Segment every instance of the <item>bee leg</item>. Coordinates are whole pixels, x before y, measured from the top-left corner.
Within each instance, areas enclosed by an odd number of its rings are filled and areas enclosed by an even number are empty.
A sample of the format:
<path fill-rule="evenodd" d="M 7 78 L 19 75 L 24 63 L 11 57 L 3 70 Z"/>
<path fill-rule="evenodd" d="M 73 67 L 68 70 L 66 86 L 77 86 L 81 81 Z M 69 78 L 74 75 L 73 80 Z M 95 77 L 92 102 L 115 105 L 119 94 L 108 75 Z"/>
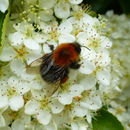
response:
<path fill-rule="evenodd" d="M 54 51 L 54 45 L 49 45 L 50 50 L 53 51 Z"/>
<path fill-rule="evenodd" d="M 65 76 L 61 81 L 60 83 L 62 84 L 66 82 L 68 80 L 68 76 Z"/>
<path fill-rule="evenodd" d="M 80 68 L 80 64 L 76 62 L 72 62 L 74 63 L 71 63 L 69 67 L 73 69 L 79 69 Z"/>

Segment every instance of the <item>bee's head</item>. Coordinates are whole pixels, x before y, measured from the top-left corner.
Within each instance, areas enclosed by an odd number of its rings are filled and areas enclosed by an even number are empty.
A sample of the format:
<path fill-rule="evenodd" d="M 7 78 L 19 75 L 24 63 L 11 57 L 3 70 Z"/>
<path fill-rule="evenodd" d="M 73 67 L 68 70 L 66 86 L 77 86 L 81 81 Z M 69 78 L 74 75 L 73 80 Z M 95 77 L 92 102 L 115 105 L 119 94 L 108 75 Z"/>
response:
<path fill-rule="evenodd" d="M 90 52 L 90 49 L 88 47 L 80 45 L 78 42 L 74 42 L 76 52 L 77 51 L 80 55 L 81 51 L 81 47 L 83 47 L 89 50 Z"/>
<path fill-rule="evenodd" d="M 76 51 L 80 54 L 81 50 L 81 45 L 79 43 L 75 42 L 74 41 L 74 46 Z"/>

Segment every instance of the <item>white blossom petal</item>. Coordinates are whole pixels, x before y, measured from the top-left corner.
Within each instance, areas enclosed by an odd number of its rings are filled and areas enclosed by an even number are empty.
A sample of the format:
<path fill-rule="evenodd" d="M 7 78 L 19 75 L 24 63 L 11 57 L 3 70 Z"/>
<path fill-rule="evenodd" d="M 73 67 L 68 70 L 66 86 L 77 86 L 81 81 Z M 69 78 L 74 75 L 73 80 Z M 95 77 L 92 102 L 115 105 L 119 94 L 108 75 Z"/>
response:
<path fill-rule="evenodd" d="M 102 107 L 102 102 L 99 96 L 91 96 L 91 97 L 86 99 L 86 101 L 80 103 L 81 106 L 88 109 L 92 110 L 96 110 Z"/>
<path fill-rule="evenodd" d="M 6 96 L 0 96 L 0 109 L 5 107 L 8 106 L 8 97 Z"/>
<path fill-rule="evenodd" d="M 39 0 L 39 4 L 41 8 L 45 9 L 49 9 L 53 7 L 55 5 L 56 1 L 57 0 Z"/>
<path fill-rule="evenodd" d="M 64 105 L 63 105 L 56 100 L 54 101 L 50 104 L 50 106 L 53 114 L 54 113 L 57 114 L 55 113 L 59 113 L 64 109 Z"/>
<path fill-rule="evenodd" d="M 75 37 L 77 37 L 77 42 L 80 43 L 80 44 L 85 46 L 87 41 L 88 35 L 86 32 L 82 32 L 78 33 L 79 34 Z"/>
<path fill-rule="evenodd" d="M 10 108 L 15 111 L 17 111 L 21 108 L 22 108 L 24 104 L 24 100 L 22 96 L 15 96 L 13 97 L 9 100 L 9 102 Z"/>
<path fill-rule="evenodd" d="M 41 20 L 46 22 L 52 20 L 53 18 L 53 10 L 51 9 L 47 10 L 45 10 L 40 12 L 39 15 L 39 16 L 41 19 Z"/>
<path fill-rule="evenodd" d="M 76 84 L 72 85 L 69 91 L 70 91 L 70 95 L 73 97 L 77 96 L 81 96 L 80 95 L 84 90 L 83 86 L 79 84 Z"/>
<path fill-rule="evenodd" d="M 90 26 L 87 28 L 92 29 L 89 27 L 94 27 L 92 26 L 97 25 L 99 24 L 99 20 L 96 18 L 91 17 L 91 16 L 86 13 L 83 18 L 83 23 L 84 23 L 88 26 Z M 97 32 L 97 34 L 98 34 L 98 33 Z"/>
<path fill-rule="evenodd" d="M 74 115 L 80 117 L 84 117 L 87 113 L 87 109 L 85 108 L 79 107 L 81 106 L 76 106 L 75 108 L 74 106 L 73 113 Z"/>
<path fill-rule="evenodd" d="M 34 101 L 28 101 L 25 106 L 25 112 L 26 114 L 31 115 L 38 113 L 39 107 L 39 106 L 38 102 Z"/>
<path fill-rule="evenodd" d="M 9 39 L 12 43 L 13 46 L 16 46 L 22 44 L 23 42 L 24 37 L 22 33 L 18 32 L 14 32 L 16 33 L 13 33 L 9 35 Z"/>
<path fill-rule="evenodd" d="M 72 122 L 71 125 L 71 130 L 79 130 L 78 125 L 77 123 Z"/>
<path fill-rule="evenodd" d="M 81 65 L 79 69 L 80 72 L 84 74 L 90 74 L 94 71 L 96 67 L 95 68 L 95 64 L 87 60 L 83 60 Z"/>
<path fill-rule="evenodd" d="M 68 3 L 60 2 L 56 5 L 55 5 L 54 9 L 55 15 L 59 18 L 65 18 L 69 17 L 70 13 L 70 5 Z"/>
<path fill-rule="evenodd" d="M 71 4 L 79 4 L 84 0 L 69 0 Z"/>
<path fill-rule="evenodd" d="M 95 76 L 94 75 L 90 75 L 88 76 L 87 76 L 81 79 L 80 84 L 83 85 L 84 89 L 84 90 L 88 90 L 93 88 L 94 86 L 95 88 L 96 82 L 97 81 Z"/>
<path fill-rule="evenodd" d="M 2 11 L 4 13 L 7 9 L 9 5 L 9 0 L 1 0 L 0 3 L 0 11 Z"/>
<path fill-rule="evenodd" d="M 40 50 L 41 49 L 39 44 L 35 41 L 32 39 L 25 39 L 24 41 L 24 45 L 28 48 L 34 50 Z"/>
<path fill-rule="evenodd" d="M 43 49 L 44 53 L 48 53 L 52 52 L 49 46 L 47 45 L 49 44 L 43 44 Z"/>
<path fill-rule="evenodd" d="M 24 130 L 25 129 L 25 125 L 23 121 L 24 120 L 18 119 L 14 120 L 14 121 L 11 126 L 11 129 L 14 130 Z"/>
<path fill-rule="evenodd" d="M 42 110 L 40 110 L 37 115 L 37 119 L 41 124 L 45 125 L 49 124 L 49 123 L 51 119 L 51 115 L 48 111 Z"/>
<path fill-rule="evenodd" d="M 69 34 L 64 34 L 60 35 L 58 39 L 59 41 L 59 43 L 73 43 L 75 41 L 75 37 L 73 35 Z"/>
<path fill-rule="evenodd" d="M 12 47 L 6 46 L 5 48 L 4 46 L 0 54 L 0 60 L 3 61 L 9 61 L 13 59 L 16 55 L 16 54 Z"/>
<path fill-rule="evenodd" d="M 66 33 L 71 33 L 71 32 L 73 28 L 71 22 L 67 21 L 63 22 L 59 25 L 58 30 L 59 32 L 63 34 L 63 33 L 68 34 Z"/>
<path fill-rule="evenodd" d="M 20 59 L 14 59 L 12 62 L 11 60 L 10 67 L 12 71 L 13 72 L 17 75 L 20 76 L 24 71 L 25 73 L 25 69 L 26 70 L 24 65 L 21 61 Z"/>
<path fill-rule="evenodd" d="M 107 86 L 110 85 L 110 81 L 111 75 L 110 77 L 110 72 L 106 70 L 100 70 L 102 71 L 98 71 L 96 75 L 97 75 L 97 79 L 101 82 L 100 83 Z"/>
<path fill-rule="evenodd" d="M 3 118 L 2 114 L 0 114 L 0 128 L 3 127 L 7 126 L 6 125 L 6 123 L 4 117 Z"/>
<path fill-rule="evenodd" d="M 64 105 L 69 104 L 73 103 L 72 102 L 72 96 L 67 93 L 62 93 L 64 94 L 60 94 L 58 98 L 59 102 Z"/>

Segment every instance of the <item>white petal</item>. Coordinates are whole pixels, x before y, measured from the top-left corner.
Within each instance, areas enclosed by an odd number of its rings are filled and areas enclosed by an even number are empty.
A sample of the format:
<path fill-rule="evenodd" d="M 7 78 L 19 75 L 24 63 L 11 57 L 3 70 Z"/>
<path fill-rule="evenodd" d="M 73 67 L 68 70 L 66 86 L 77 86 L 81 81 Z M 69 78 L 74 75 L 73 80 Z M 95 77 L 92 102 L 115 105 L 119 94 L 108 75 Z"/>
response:
<path fill-rule="evenodd" d="M 80 84 L 83 85 L 84 89 L 84 90 L 88 90 L 93 88 L 94 86 L 95 88 L 96 82 L 97 81 L 95 76 L 94 75 L 90 75 L 88 76 L 87 76 L 81 79 Z"/>
<path fill-rule="evenodd" d="M 88 50 L 87 48 L 83 47 L 81 49 L 81 54 L 80 55 L 83 59 L 87 59 L 89 61 L 95 60 L 96 56 L 96 52 L 93 50 Z M 86 45 L 86 47 L 87 47 L 87 46 Z"/>
<path fill-rule="evenodd" d="M 31 89 L 32 96 L 35 97 L 33 98 L 37 100 L 41 100 L 45 97 L 45 93 L 44 92 L 40 90 L 34 90 L 36 89 L 32 90 Z"/>
<path fill-rule="evenodd" d="M 14 130 L 25 130 L 25 125 L 22 119 L 18 119 L 14 120 L 14 121 L 11 126 L 11 129 Z"/>
<path fill-rule="evenodd" d="M 85 109 L 79 106 L 75 106 L 77 107 L 74 107 L 73 112 L 74 115 L 80 117 L 84 117 L 87 113 L 87 109 Z"/>
<path fill-rule="evenodd" d="M 34 61 L 40 57 L 42 57 L 44 55 L 40 53 L 41 52 L 35 53 L 37 51 L 33 52 L 35 51 L 31 52 L 30 52 L 29 56 L 28 54 L 26 58 L 27 62 L 28 65 L 32 63 Z"/>
<path fill-rule="evenodd" d="M 47 44 L 43 44 L 43 49 L 44 53 L 48 53 L 52 52 L 50 48 Z"/>
<path fill-rule="evenodd" d="M 72 97 L 79 96 L 80 96 L 80 95 L 84 90 L 83 86 L 79 84 L 75 84 L 73 85 L 72 85 L 70 89 L 70 93 Z"/>
<path fill-rule="evenodd" d="M 78 125 L 77 123 L 72 122 L 71 125 L 71 130 L 79 130 Z"/>
<path fill-rule="evenodd" d="M 30 90 L 30 84 L 28 82 L 22 81 L 20 83 L 19 81 L 19 85 L 18 83 L 16 90 L 17 88 L 17 92 L 21 95 L 24 95 L 26 93 Z"/>
<path fill-rule="evenodd" d="M 12 47 L 6 46 L 2 49 L 0 56 L 0 60 L 5 61 L 9 61 L 13 59 L 16 55 L 16 54 Z"/>
<path fill-rule="evenodd" d="M 17 32 L 13 33 L 9 35 L 9 39 L 12 43 L 12 45 L 16 46 L 22 44 L 22 43 L 24 39 L 24 38 L 23 34 L 19 33 L 20 32 Z"/>
<path fill-rule="evenodd" d="M 71 2 L 69 3 L 75 4 L 79 4 L 84 0 L 68 0 Z"/>
<path fill-rule="evenodd" d="M 89 26 L 92 26 L 99 24 L 99 22 L 97 18 L 94 18 L 89 15 L 86 13 L 83 18 L 83 23 L 84 23 Z M 91 27 L 89 27 L 89 28 L 90 28 Z"/>
<path fill-rule="evenodd" d="M 61 35 L 60 35 L 58 39 L 59 39 L 59 43 L 68 43 L 66 42 L 71 43 L 75 41 L 75 37 L 73 35 L 69 34 L 63 34 Z"/>
<path fill-rule="evenodd" d="M 71 32 L 73 28 L 71 22 L 67 21 L 63 22 L 59 25 L 58 30 L 60 33 L 70 33 Z"/>
<path fill-rule="evenodd" d="M 0 109 L 5 107 L 8 106 L 8 97 L 6 96 L 0 96 Z"/>
<path fill-rule="evenodd" d="M 54 9 L 55 15 L 59 18 L 65 18 L 69 17 L 70 13 L 70 5 L 68 3 L 60 2 L 56 5 L 55 5 Z"/>
<path fill-rule="evenodd" d="M 39 6 L 44 9 L 49 9 L 53 7 L 56 2 L 56 0 L 39 0 Z"/>
<path fill-rule="evenodd" d="M 50 104 L 50 106 L 53 114 L 54 113 L 59 113 L 64 109 L 64 105 L 63 105 L 56 100 L 54 101 Z"/>
<path fill-rule="evenodd" d="M 41 47 L 40 46 L 37 42 L 32 39 L 28 39 L 24 40 L 24 43 L 27 48 L 34 50 L 40 50 Z"/>
<path fill-rule="evenodd" d="M 98 71 L 96 75 L 97 75 L 97 79 L 101 82 L 100 83 L 107 86 L 110 85 L 110 81 L 111 75 L 110 77 L 110 72 L 106 70 L 100 70 L 102 71 Z"/>
<path fill-rule="evenodd" d="M 39 105 L 37 101 L 28 101 L 25 106 L 25 113 L 29 115 L 32 115 L 37 113 L 39 108 Z"/>
<path fill-rule="evenodd" d="M 102 50 L 101 52 L 97 54 L 96 65 L 96 66 L 100 66 L 103 67 L 109 65 L 111 61 L 109 54 L 110 53 L 106 50 Z"/>
<path fill-rule="evenodd" d="M 72 102 L 72 96 L 67 93 L 62 93 L 64 94 L 60 94 L 58 98 L 59 102 L 64 105 L 69 104 L 73 103 Z"/>
<path fill-rule="evenodd" d="M 87 124 L 79 124 L 79 130 L 87 130 L 88 126 Z"/>
<path fill-rule="evenodd" d="M 9 102 L 10 108 L 15 111 L 17 111 L 21 108 L 22 108 L 24 104 L 24 100 L 22 96 L 15 96 L 13 97 L 9 100 Z"/>
<path fill-rule="evenodd" d="M 51 115 L 48 111 L 42 110 L 40 111 L 39 111 L 37 115 L 37 119 L 41 124 L 45 125 L 49 124 L 49 123 L 51 119 Z"/>
<path fill-rule="evenodd" d="M 41 36 L 38 32 L 38 34 L 33 34 L 35 35 L 34 40 L 38 43 L 42 43 L 46 42 L 47 38 L 47 36 L 42 34 Z"/>
<path fill-rule="evenodd" d="M 6 125 L 6 123 L 4 118 L 0 113 L 0 128 L 3 127 L 7 126 Z"/>
<path fill-rule="evenodd" d="M 89 27 L 86 29 L 88 37 L 90 38 L 99 39 L 100 37 L 100 36 L 96 29 L 92 27 Z M 88 38 L 88 40 L 89 40 L 89 39 Z"/>
<path fill-rule="evenodd" d="M 25 69 L 26 71 L 24 64 L 20 61 L 22 60 L 16 59 L 15 59 L 10 63 L 10 67 L 12 71 L 13 72 L 17 75 L 20 76 L 24 71 L 25 73 Z"/>
<path fill-rule="evenodd" d="M 31 88 L 37 90 L 41 90 L 43 88 L 44 84 L 40 82 L 34 80 L 34 83 L 33 80 L 30 84 Z"/>
<path fill-rule="evenodd" d="M 81 32 L 76 36 L 77 38 L 77 42 L 81 44 L 82 45 L 86 45 L 87 39 L 88 38 L 88 34 L 85 32 Z"/>
<path fill-rule="evenodd" d="M 7 9 L 9 5 L 9 1 L 7 0 L 1 0 L 0 3 L 0 11 L 2 11 L 4 13 Z"/>
<path fill-rule="evenodd" d="M 44 126 L 45 130 L 58 130 L 57 125 L 54 121 L 51 121 L 48 125 Z"/>
<path fill-rule="evenodd" d="M 49 10 L 45 10 L 39 13 L 39 18 L 40 16 L 41 20 L 46 22 L 52 20 L 53 18 L 53 10 L 51 9 L 47 9 Z"/>
<path fill-rule="evenodd" d="M 112 45 L 112 43 L 107 37 L 103 36 L 101 38 L 101 46 L 104 48 L 110 48 Z"/>
<path fill-rule="evenodd" d="M 102 107 L 102 102 L 99 96 L 92 96 L 88 98 L 87 99 L 87 100 L 83 102 L 80 103 L 81 106 L 88 109 L 92 110 L 96 110 Z"/>
<path fill-rule="evenodd" d="M 95 69 L 95 64 L 85 59 L 86 60 L 83 60 L 81 65 L 79 71 L 84 74 L 91 74 Z"/>

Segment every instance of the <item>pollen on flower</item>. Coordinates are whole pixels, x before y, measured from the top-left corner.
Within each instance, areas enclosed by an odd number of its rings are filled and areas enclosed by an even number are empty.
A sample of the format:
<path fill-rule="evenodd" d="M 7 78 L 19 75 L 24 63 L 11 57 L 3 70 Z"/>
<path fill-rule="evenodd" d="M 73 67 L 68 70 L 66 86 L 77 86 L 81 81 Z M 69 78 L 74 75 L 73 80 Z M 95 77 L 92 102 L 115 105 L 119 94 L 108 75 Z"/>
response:
<path fill-rule="evenodd" d="M 48 105 L 50 102 L 48 98 L 43 98 L 45 99 L 39 100 L 40 108 L 41 109 L 48 109 Z"/>

